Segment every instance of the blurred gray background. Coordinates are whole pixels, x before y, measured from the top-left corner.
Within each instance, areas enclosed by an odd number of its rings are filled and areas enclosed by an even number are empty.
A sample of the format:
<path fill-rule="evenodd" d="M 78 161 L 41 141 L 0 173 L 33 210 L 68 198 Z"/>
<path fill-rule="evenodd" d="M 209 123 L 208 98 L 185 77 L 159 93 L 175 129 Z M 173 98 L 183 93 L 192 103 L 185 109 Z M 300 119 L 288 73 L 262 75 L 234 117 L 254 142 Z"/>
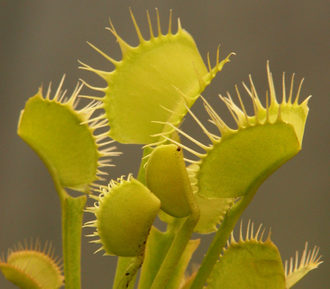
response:
<path fill-rule="evenodd" d="M 263 97 L 267 88 L 266 61 L 269 60 L 277 88 L 280 93 L 282 71 L 286 72 L 288 86 L 291 74 L 296 73 L 296 90 L 298 81 L 305 76 L 301 97 L 305 98 L 311 94 L 310 111 L 306 127 L 303 149 L 296 157 L 282 167 L 264 183 L 250 206 L 242 216 L 246 223 L 249 218 L 257 225 L 261 223 L 267 228 L 272 228 L 272 239 L 279 249 L 284 260 L 294 256 L 296 249 L 301 253 L 307 240 L 312 248 L 315 244 L 321 247 L 324 263 L 300 282 L 295 288 L 329 288 L 329 197 L 329 118 L 330 96 L 329 90 L 330 14 L 330 2 L 321 0 L 233 1 L 139 1 L 45 0 L 39 1 L 1 0 L 0 5 L 0 147 L 0 252 L 5 252 L 17 242 L 39 237 L 42 243 L 50 239 L 56 248 L 56 253 L 61 255 L 61 226 L 59 201 L 47 170 L 37 156 L 16 134 L 19 114 L 28 98 L 34 95 L 42 82 L 46 87 L 51 80 L 55 89 L 64 73 L 68 74 L 64 86 L 71 93 L 78 79 L 82 78 L 95 85 L 105 85 L 102 81 L 93 75 L 78 69 L 78 59 L 96 68 L 112 70 L 112 66 L 85 43 L 89 41 L 116 59 L 121 59 L 120 51 L 111 33 L 103 28 L 109 26 L 108 18 L 110 17 L 118 33 L 130 44 L 137 45 L 138 41 L 127 7 L 131 7 L 144 36 L 148 36 L 146 9 L 150 12 L 154 27 L 156 22 L 155 8 L 159 8 L 163 32 L 167 30 L 169 11 L 173 8 L 173 19 L 180 17 L 183 28 L 192 34 L 204 60 L 208 51 L 214 64 L 216 47 L 221 44 L 220 58 L 225 58 L 232 50 L 237 54 L 217 76 L 203 94 L 229 123 L 233 124 L 227 111 L 216 95 L 229 91 L 234 95 L 234 85 L 248 80 L 248 74 L 252 75 L 259 94 Z M 102 253 L 92 254 L 98 248 L 83 237 L 82 250 L 82 283 L 84 289 L 111 288 L 116 257 L 102 257 Z M 142 151 L 140 146 L 125 146 L 118 143 L 118 149 L 125 154 L 113 160 L 117 167 L 109 170 L 109 179 L 133 172 L 136 176 Z M 199 264 L 213 235 L 206 235 L 192 259 Z M 189 117 L 183 125 L 184 130 L 200 140 L 207 142 Z M 201 102 L 197 101 L 193 109 L 204 123 L 207 118 Z M 0 273 L 0 289 L 14 288 Z M 93 217 L 85 216 L 86 221 Z M 177 26 L 174 20 L 174 31 Z"/>

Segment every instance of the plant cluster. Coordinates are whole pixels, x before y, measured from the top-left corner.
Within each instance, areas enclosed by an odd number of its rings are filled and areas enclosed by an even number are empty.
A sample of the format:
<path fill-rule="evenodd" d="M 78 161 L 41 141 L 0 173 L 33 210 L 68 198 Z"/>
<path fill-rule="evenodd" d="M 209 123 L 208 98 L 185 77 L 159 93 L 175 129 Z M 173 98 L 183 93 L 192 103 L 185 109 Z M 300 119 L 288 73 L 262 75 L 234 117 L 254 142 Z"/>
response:
<path fill-rule="evenodd" d="M 19 120 L 18 134 L 41 158 L 50 172 L 61 202 L 64 275 L 51 247 L 47 245 L 42 250 L 40 243 L 20 245 L 0 259 L 0 268 L 7 279 L 23 289 L 56 289 L 64 285 L 68 289 L 80 289 L 80 258 L 82 227 L 94 228 L 91 243 L 99 244 L 105 255 L 119 256 L 113 289 L 134 288 L 135 284 L 141 289 L 263 288 L 280 289 L 290 288 L 311 270 L 321 263 L 317 247 L 309 251 L 306 246 L 300 261 L 297 255 L 283 266 L 280 254 L 270 237 L 260 226 L 255 230 L 253 223 L 249 222 L 245 234 L 241 223 L 239 241 L 235 240 L 233 230 L 241 215 L 253 198 L 261 184 L 276 170 L 300 151 L 308 112 L 308 98 L 299 103 L 301 83 L 296 94 L 293 88 L 293 77 L 288 94 L 283 73 L 282 101 L 277 100 L 272 75 L 267 64 L 269 90 L 263 105 L 251 78 L 248 85 L 243 85 L 253 104 L 254 114 L 248 116 L 237 86 L 238 106 L 230 95 L 220 98 L 226 105 L 236 123 L 236 128 L 229 127 L 201 94 L 228 61 L 233 53 L 220 62 L 218 48 L 213 68 L 209 56 L 205 65 L 190 34 L 183 29 L 179 20 L 177 33 L 173 33 L 171 15 L 167 32 L 163 35 L 157 10 L 156 34 L 147 13 L 150 32 L 149 40 L 143 37 L 132 13 L 132 18 L 139 40 L 138 47 L 132 47 L 119 36 L 111 22 L 109 29 L 121 47 L 122 61 L 115 60 L 91 44 L 90 45 L 116 67 L 112 72 L 102 71 L 83 63 L 81 68 L 95 73 L 106 81 L 107 87 L 94 87 L 83 81 L 68 98 L 62 89 L 64 78 L 52 98 L 50 86 L 44 97 L 42 90 L 28 100 Z M 109 157 L 120 155 L 112 145 L 114 141 L 126 144 L 144 144 L 144 152 L 138 176 L 134 177 L 130 174 L 109 182 L 101 168 L 113 165 Z M 193 232 L 201 234 L 215 233 L 214 238 L 199 268 L 187 277 L 186 270 L 192 255 L 200 243 L 200 239 L 191 239 Z M 209 144 L 203 144 L 182 130 L 179 126 L 188 113 L 209 139 Z M 211 122 L 219 130 L 218 134 L 212 133 L 190 109 L 200 96 Z M 79 94 L 84 85 L 94 90 L 104 92 L 104 97 Z M 164 233 L 155 227 L 154 221 L 157 215 L 168 227 Z M 77 104 L 80 97 L 92 100 L 87 106 L 78 110 Z M 96 218 L 82 225 L 83 212 L 92 213 Z M 94 206 L 86 207 L 87 196 L 95 200 Z M 81 192 L 80 197 L 72 197 L 67 189 Z M 185 137 L 198 151 L 180 142 Z M 141 267 L 140 277 L 137 283 L 136 274 Z M 98 181 L 107 181 L 109 185 L 102 185 Z"/>

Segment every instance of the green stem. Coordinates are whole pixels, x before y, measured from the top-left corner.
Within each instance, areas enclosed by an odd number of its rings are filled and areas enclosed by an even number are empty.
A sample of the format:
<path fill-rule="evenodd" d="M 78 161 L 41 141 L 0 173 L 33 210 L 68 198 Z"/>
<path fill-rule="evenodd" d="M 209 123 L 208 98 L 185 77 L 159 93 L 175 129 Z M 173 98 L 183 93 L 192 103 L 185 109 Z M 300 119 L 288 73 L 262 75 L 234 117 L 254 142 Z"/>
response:
<path fill-rule="evenodd" d="M 132 258 L 132 260 L 122 277 L 116 289 L 126 289 L 129 287 L 130 283 L 135 276 L 140 267 L 142 266 L 144 258 L 144 250 L 143 253 L 140 255 L 136 257 Z"/>
<path fill-rule="evenodd" d="M 229 237 L 241 215 L 247 207 L 253 198 L 257 190 L 254 190 L 249 192 L 246 196 L 236 203 L 222 222 L 215 236 L 201 265 L 191 286 L 190 289 L 201 289 L 204 287 L 208 277 L 213 269 L 214 266 L 218 260 L 221 253 L 223 249 L 226 244 Z"/>
<path fill-rule="evenodd" d="M 81 239 L 82 231 L 83 211 L 88 198 L 84 195 L 76 198 L 70 196 L 60 184 L 59 180 L 55 177 L 56 173 L 52 174 L 54 183 L 61 202 L 62 224 L 62 240 L 63 260 L 65 280 L 65 289 L 81 289 Z"/>
<path fill-rule="evenodd" d="M 87 200 L 87 196 L 81 196 L 77 198 L 74 198 L 68 195 L 63 199 L 61 199 L 62 217 L 62 233 L 63 255 L 64 264 L 65 284 L 65 289 L 77 289 L 81 288 L 81 269 L 80 265 L 81 261 L 81 244 L 82 226 L 83 210 L 85 206 Z"/>
<path fill-rule="evenodd" d="M 193 202 L 191 202 L 191 208 L 192 212 L 190 216 L 188 217 L 176 236 L 157 274 L 153 283 L 152 284 L 151 289 L 164 289 L 172 273 L 180 259 L 190 239 L 194 229 L 198 222 L 200 215 L 200 211 L 198 206 L 195 200 L 189 200 Z"/>

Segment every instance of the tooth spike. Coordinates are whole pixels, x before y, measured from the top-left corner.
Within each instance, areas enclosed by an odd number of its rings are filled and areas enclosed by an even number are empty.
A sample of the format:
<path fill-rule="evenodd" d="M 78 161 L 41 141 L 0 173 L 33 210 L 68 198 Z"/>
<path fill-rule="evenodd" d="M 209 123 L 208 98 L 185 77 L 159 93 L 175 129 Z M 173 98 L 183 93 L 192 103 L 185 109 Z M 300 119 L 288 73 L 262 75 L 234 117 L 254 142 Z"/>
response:
<path fill-rule="evenodd" d="M 298 105 L 299 98 L 302 86 L 304 79 L 305 78 L 303 78 L 300 83 L 299 86 L 296 97 L 294 103 L 296 105 Z"/>
<path fill-rule="evenodd" d="M 250 240 L 253 240 L 254 238 L 254 224 L 252 221 L 251 227 Z"/>
<path fill-rule="evenodd" d="M 294 78 L 295 74 L 293 74 L 292 77 L 291 81 L 290 92 L 289 96 L 288 101 L 287 103 L 291 104 L 292 102 L 293 87 L 294 83 Z"/>
<path fill-rule="evenodd" d="M 242 83 L 245 89 L 248 93 L 251 99 L 253 104 L 254 114 L 256 119 L 256 123 L 261 123 L 259 122 L 258 113 L 258 107 L 256 101 L 256 99 L 253 94 L 251 90 L 254 90 L 252 89 L 250 90 L 243 81 Z"/>
<path fill-rule="evenodd" d="M 104 119 L 105 115 L 103 114 L 100 115 L 94 118 L 88 120 L 81 123 L 81 125 L 84 124 L 89 123 L 102 119 Z"/>
<path fill-rule="evenodd" d="M 283 72 L 282 79 L 282 104 L 286 104 L 286 94 L 285 79 L 285 72 Z"/>
<path fill-rule="evenodd" d="M 50 100 L 51 88 L 51 81 L 48 86 L 48 87 L 45 98 L 46 99 Z M 43 85 L 42 83 L 38 90 L 39 94 L 41 94 L 42 96 Z"/>
<path fill-rule="evenodd" d="M 99 125 L 104 125 L 108 123 L 108 121 L 105 117 L 105 119 L 99 121 L 94 124 L 98 126 Z M 94 128 L 94 125 L 93 126 Z"/>
<path fill-rule="evenodd" d="M 270 92 L 269 90 L 270 96 L 270 101 L 269 105 L 279 104 L 277 102 L 276 95 L 272 73 L 270 72 L 269 61 L 267 61 L 267 71 L 268 81 Z"/>
<path fill-rule="evenodd" d="M 91 128 L 95 130 L 101 128 L 110 126 L 109 125 L 109 123 L 107 119 L 105 119 L 105 120 L 98 123 L 94 124 L 91 125 Z"/>
<path fill-rule="evenodd" d="M 102 92 L 106 89 L 102 88 L 96 87 L 90 85 L 85 81 L 81 79 L 80 80 L 83 84 L 89 88 L 97 91 L 102 91 Z M 91 99 L 97 99 L 95 100 L 99 99 L 95 97 Z"/>
<path fill-rule="evenodd" d="M 157 8 L 156 7 L 157 19 L 158 33 L 158 37 L 160 37 L 162 35 L 160 21 L 159 12 Z"/>
<path fill-rule="evenodd" d="M 196 116 L 188 107 L 187 105 L 186 108 L 187 109 L 189 113 L 193 118 L 196 122 L 201 128 L 205 134 L 211 141 L 214 144 L 216 140 L 214 137 L 205 127 L 199 120 Z"/>
<path fill-rule="evenodd" d="M 106 148 L 101 151 L 106 153 L 107 152 L 111 152 L 115 150 L 116 149 L 118 149 L 114 146 L 108 148 Z M 119 152 L 115 152 L 113 153 L 117 153 Z"/>
<path fill-rule="evenodd" d="M 235 239 L 234 238 L 234 231 L 231 232 L 230 244 L 236 243 Z M 228 246 L 228 245 L 227 244 L 227 246 Z"/>
<path fill-rule="evenodd" d="M 103 246 L 101 247 L 97 250 L 93 253 L 95 254 L 101 251 L 102 249 L 103 251 Z"/>
<path fill-rule="evenodd" d="M 258 237 L 262 227 L 262 224 L 260 224 L 260 225 L 255 236 L 255 239 L 258 240 Z"/>
<path fill-rule="evenodd" d="M 216 125 L 220 132 L 222 136 L 223 136 L 229 132 L 230 130 L 223 120 L 220 117 L 209 104 L 204 98 L 204 106 L 209 115 L 212 119 L 215 125 Z"/>
<path fill-rule="evenodd" d="M 108 72 L 96 69 L 78 60 L 78 61 L 82 66 L 79 67 L 79 69 L 80 69 L 96 73 L 98 75 L 103 78 L 103 79 L 107 77 L 111 72 L 110 73 Z"/>
<path fill-rule="evenodd" d="M 77 104 L 78 104 L 79 101 L 78 96 L 80 92 L 84 85 L 85 84 L 81 83 L 78 82 L 72 95 L 69 99 L 68 102 L 69 105 L 73 107 Z"/>
<path fill-rule="evenodd" d="M 115 60 L 99 49 L 95 46 L 89 42 L 87 40 L 87 44 L 89 45 L 100 54 L 109 61 L 116 66 L 120 63 L 119 62 Z M 82 63 L 80 64 L 84 65 L 86 64 Z"/>
<path fill-rule="evenodd" d="M 152 148 L 153 146 L 157 146 L 162 144 L 167 141 L 164 139 L 163 140 L 148 144 L 145 145 L 141 148 L 143 149 L 148 148 Z"/>
<path fill-rule="evenodd" d="M 246 236 L 245 240 L 248 241 L 249 241 L 250 226 L 251 220 L 248 221 Z"/>
<path fill-rule="evenodd" d="M 270 121 L 269 116 L 269 104 L 268 91 L 266 91 L 266 122 L 269 122 Z"/>
<path fill-rule="evenodd" d="M 172 33 L 172 9 L 170 9 L 169 24 L 168 34 L 171 35 Z"/>
<path fill-rule="evenodd" d="M 111 144 L 115 142 L 115 140 L 111 140 L 103 143 L 99 143 L 98 146 L 100 147 Z"/>
<path fill-rule="evenodd" d="M 178 18 L 178 32 L 182 30 L 182 26 L 181 23 L 180 18 Z"/>
<path fill-rule="evenodd" d="M 149 13 L 147 9 L 147 16 L 149 28 L 150 34 L 150 38 L 151 40 L 154 39 L 153 29 L 152 26 Z"/>
<path fill-rule="evenodd" d="M 195 151 L 186 146 L 181 144 L 178 142 L 167 137 L 163 135 L 163 139 L 164 138 L 173 143 L 186 150 L 187 151 L 188 151 L 194 155 L 200 158 L 201 158 L 206 155 L 204 154 L 202 154 Z"/>
<path fill-rule="evenodd" d="M 250 125 L 249 118 L 248 120 L 248 115 L 247 115 L 245 107 L 240 95 L 237 85 L 235 85 L 236 92 L 241 106 L 243 112 L 245 117 L 246 125 Z"/>
<path fill-rule="evenodd" d="M 260 241 L 261 243 L 265 232 L 265 228 L 264 228 L 260 236 Z"/>
<path fill-rule="evenodd" d="M 145 40 L 142 35 L 138 25 L 137 24 L 136 20 L 132 11 L 130 7 L 129 9 L 130 13 L 135 29 L 140 42 L 141 43 L 143 43 Z"/>
<path fill-rule="evenodd" d="M 234 112 L 232 108 L 230 100 L 220 95 L 219 94 L 220 99 L 224 102 L 232 116 L 238 127 L 240 127 L 240 123 L 238 117 L 237 119 L 237 115 Z"/>
<path fill-rule="evenodd" d="M 209 148 L 210 147 L 206 146 L 195 139 L 189 135 L 185 133 L 185 132 L 171 124 L 172 123 L 166 123 L 179 133 L 184 136 L 191 141 L 206 151 L 210 150 L 209 149 Z"/>
<path fill-rule="evenodd" d="M 60 92 L 60 96 L 59 94 L 58 99 L 55 100 L 60 103 L 64 103 L 64 99 L 66 95 L 67 91 L 67 90 L 62 91 L 64 92 Z"/>
<path fill-rule="evenodd" d="M 98 201 L 99 201 L 99 197 L 94 195 L 89 195 L 90 198 L 95 200 Z M 89 221 L 94 224 L 95 221 Z M 84 224 L 86 225 L 88 223 L 90 223 L 88 222 L 86 223 Z"/>
<path fill-rule="evenodd" d="M 65 78 L 66 75 L 64 74 L 61 80 L 56 92 L 54 97 L 53 100 L 58 101 L 60 99 L 61 89 L 64 82 Z"/>
<path fill-rule="evenodd" d="M 185 102 L 186 103 L 188 102 L 189 103 L 191 99 L 182 92 L 179 90 L 180 89 L 173 85 L 171 86 L 175 89 Z"/>
<path fill-rule="evenodd" d="M 110 20 L 110 22 L 111 28 L 105 28 L 108 30 L 115 36 L 118 43 L 120 47 L 123 57 L 133 48 L 127 43 L 119 36 L 114 28 L 114 27 Z"/>
<path fill-rule="evenodd" d="M 257 105 L 258 105 L 262 108 L 264 108 L 257 93 L 257 91 L 253 82 L 252 76 L 250 75 L 249 74 L 249 78 L 251 85 L 251 89 L 252 87 L 251 91 L 256 101 Z"/>
<path fill-rule="evenodd" d="M 212 74 L 212 69 L 210 61 L 209 51 L 207 54 L 207 61 L 208 65 L 209 73 Z"/>
<path fill-rule="evenodd" d="M 185 158 L 184 157 L 184 161 L 192 164 L 195 164 L 199 165 L 200 163 L 200 161 L 193 160 Z"/>
<path fill-rule="evenodd" d="M 216 55 L 216 65 L 218 68 L 219 63 L 219 59 L 220 45 L 218 45 Z"/>
<path fill-rule="evenodd" d="M 172 110 L 167 108 L 162 105 L 160 105 L 160 107 L 169 112 L 172 114 L 174 114 L 180 117 L 183 117 L 185 114 L 182 113 L 180 114 L 174 111 L 172 111 Z"/>
<path fill-rule="evenodd" d="M 241 220 L 240 229 L 239 237 L 239 241 L 242 242 L 244 241 L 243 236 L 242 228 L 243 224 L 243 220 Z"/>
<path fill-rule="evenodd" d="M 108 175 L 108 173 L 106 172 L 102 172 L 104 171 L 97 170 L 96 174 L 99 175 Z"/>

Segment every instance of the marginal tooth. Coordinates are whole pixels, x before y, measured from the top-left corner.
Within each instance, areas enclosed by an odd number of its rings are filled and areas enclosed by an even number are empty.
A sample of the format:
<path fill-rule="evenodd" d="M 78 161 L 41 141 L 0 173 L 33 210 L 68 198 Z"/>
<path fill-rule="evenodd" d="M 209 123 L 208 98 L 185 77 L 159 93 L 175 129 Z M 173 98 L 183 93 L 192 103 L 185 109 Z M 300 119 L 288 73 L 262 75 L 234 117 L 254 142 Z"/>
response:
<path fill-rule="evenodd" d="M 285 72 L 283 72 L 282 79 L 282 104 L 286 104 L 286 96 L 285 81 Z"/>
<path fill-rule="evenodd" d="M 158 33 L 158 37 L 160 37 L 162 35 L 160 21 L 159 12 L 157 8 L 156 7 L 157 19 Z"/>
<path fill-rule="evenodd" d="M 240 232 L 239 241 L 242 242 L 244 241 L 243 236 L 242 230 L 243 222 L 244 221 L 241 221 L 240 228 Z"/>
<path fill-rule="evenodd" d="M 180 18 L 178 18 L 178 33 L 182 30 L 182 26 L 181 23 Z"/>
<path fill-rule="evenodd" d="M 169 141 L 188 151 L 198 157 L 201 158 L 204 156 L 206 155 L 204 154 L 202 154 L 195 151 L 184 145 L 180 144 L 180 143 L 165 136 L 162 137 L 166 138 Z"/>
<path fill-rule="evenodd" d="M 275 89 L 273 80 L 272 73 L 270 71 L 269 65 L 269 61 L 267 61 L 267 71 L 268 81 L 270 92 L 270 105 L 273 105 L 278 104 L 276 97 Z"/>
<path fill-rule="evenodd" d="M 200 160 L 198 161 L 185 158 L 184 157 L 184 161 L 192 164 L 196 164 L 198 165 L 202 162 Z"/>
<path fill-rule="evenodd" d="M 247 227 L 247 231 L 245 239 L 247 241 L 249 241 L 250 226 L 251 220 L 249 220 L 248 223 Z"/>
<path fill-rule="evenodd" d="M 287 102 L 288 104 L 292 104 L 292 96 L 293 92 L 294 78 L 295 74 L 293 74 L 292 77 L 291 81 L 290 92 L 289 97 Z"/>
<path fill-rule="evenodd" d="M 196 122 L 201 128 L 206 135 L 211 141 L 214 144 L 216 140 L 216 139 L 204 126 L 188 107 L 187 105 L 186 108 L 189 113 L 193 118 Z"/>
<path fill-rule="evenodd" d="M 94 118 L 90 119 L 88 119 L 88 120 L 81 123 L 81 125 L 83 124 L 95 122 L 95 121 L 100 120 L 105 118 L 105 114 L 102 114 Z"/>
<path fill-rule="evenodd" d="M 105 53 L 89 42 L 86 43 L 89 45 L 95 50 L 109 61 L 116 66 L 121 62 L 119 62 L 117 61 L 112 58 Z M 86 64 L 80 63 L 84 65 Z M 87 67 L 89 67 L 88 65 Z"/>
<path fill-rule="evenodd" d="M 108 175 L 108 173 L 106 172 L 102 172 L 104 171 L 97 170 L 96 175 Z"/>
<path fill-rule="evenodd" d="M 131 9 L 132 8 L 129 8 L 131 17 L 136 31 L 137 35 L 141 44 L 142 43 L 146 40 L 143 37 L 139 28 L 136 21 Z"/>
<path fill-rule="evenodd" d="M 248 120 L 248 115 L 247 115 L 245 107 L 240 95 L 237 85 L 235 85 L 235 87 L 237 95 L 238 98 L 243 112 L 245 117 L 245 123 L 246 125 L 250 125 L 249 118 Z"/>
<path fill-rule="evenodd" d="M 270 122 L 269 115 L 269 104 L 268 91 L 266 91 L 266 122 Z"/>
<path fill-rule="evenodd" d="M 209 72 L 211 75 L 212 71 L 212 68 L 210 62 L 209 51 L 207 54 L 207 60 Z"/>
<path fill-rule="evenodd" d="M 45 99 L 46 99 L 50 100 L 51 88 L 51 82 L 50 82 L 48 87 Z M 39 94 L 42 94 L 42 84 L 41 87 L 39 89 Z"/>
<path fill-rule="evenodd" d="M 59 93 L 58 99 L 56 99 L 57 102 L 62 103 L 67 92 L 67 90 L 64 91 Z M 55 101 L 55 98 L 54 99 Z"/>
<path fill-rule="evenodd" d="M 85 95 L 79 95 L 80 98 L 90 99 L 96 101 L 101 101 L 104 99 L 102 97 L 98 97 Z"/>
<path fill-rule="evenodd" d="M 296 97 L 294 103 L 296 105 L 298 105 L 299 98 L 301 90 L 302 85 L 304 80 L 304 78 L 303 78 L 300 83 L 299 86 Z"/>
<path fill-rule="evenodd" d="M 172 8 L 170 11 L 169 23 L 168 34 L 171 35 L 172 33 L 171 29 L 172 23 Z"/>
<path fill-rule="evenodd" d="M 258 237 L 262 227 L 262 224 L 260 224 L 260 225 L 255 236 L 255 239 L 258 240 Z"/>
<path fill-rule="evenodd" d="M 124 58 L 127 53 L 131 50 L 132 50 L 133 47 L 132 47 L 127 43 L 119 36 L 114 28 L 114 27 L 110 21 L 111 28 L 107 28 L 116 38 L 121 50 L 123 57 Z"/>
<path fill-rule="evenodd" d="M 105 79 L 110 73 L 108 72 L 96 69 L 78 60 L 78 62 L 82 65 L 84 66 L 80 66 L 79 69 L 90 71 L 95 73 L 101 77 Z M 108 57 L 107 59 L 109 60 Z"/>
<path fill-rule="evenodd" d="M 57 90 L 53 99 L 56 100 L 58 100 L 60 98 L 60 94 L 62 86 L 64 82 L 65 78 L 66 75 L 64 74 L 57 89 Z"/>
<path fill-rule="evenodd" d="M 147 9 L 148 26 L 149 24 L 150 38 L 151 40 L 154 39 L 153 29 L 152 26 L 149 13 Z"/>
<path fill-rule="evenodd" d="M 174 129 L 179 133 L 184 136 L 191 141 L 206 151 L 207 151 L 211 148 L 207 146 L 206 146 L 195 139 L 189 135 L 184 132 L 180 129 L 170 123 L 166 123 Z"/>
<path fill-rule="evenodd" d="M 100 147 L 111 144 L 115 142 L 115 140 L 111 140 L 103 143 L 98 143 L 99 148 Z"/>
<path fill-rule="evenodd" d="M 88 84 L 87 82 L 81 79 L 80 80 L 82 83 L 83 81 L 83 84 L 89 88 L 97 91 L 102 91 L 102 92 L 106 89 L 104 88 L 96 87 Z M 99 100 L 103 99 L 102 98 L 92 97 L 92 99 Z M 89 97 L 83 96 L 81 97 L 87 98 Z"/>

